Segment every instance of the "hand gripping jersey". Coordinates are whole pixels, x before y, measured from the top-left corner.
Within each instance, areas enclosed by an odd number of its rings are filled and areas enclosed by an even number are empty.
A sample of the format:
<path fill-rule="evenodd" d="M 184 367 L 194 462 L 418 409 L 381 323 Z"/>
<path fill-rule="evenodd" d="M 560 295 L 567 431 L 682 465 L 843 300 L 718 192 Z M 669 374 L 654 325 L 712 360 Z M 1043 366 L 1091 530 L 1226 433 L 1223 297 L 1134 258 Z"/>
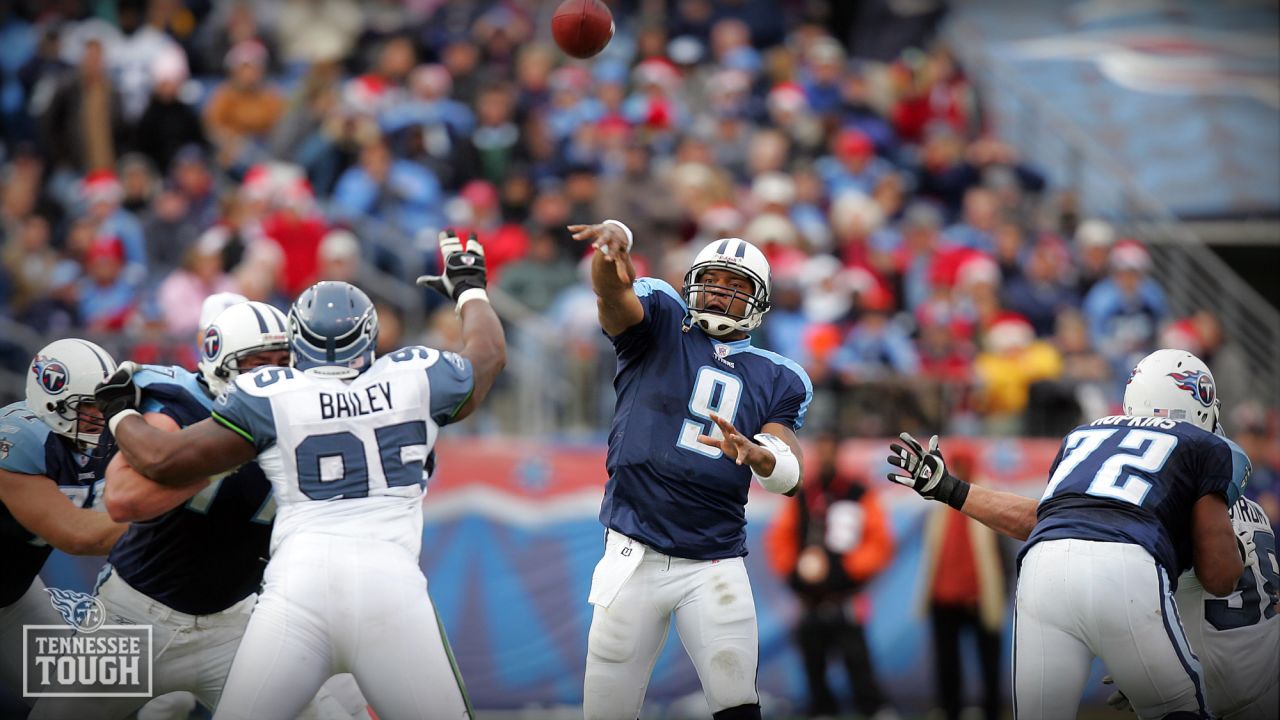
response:
<path fill-rule="evenodd" d="M 102 485 L 108 459 L 101 453 L 86 454 L 74 450 L 71 441 L 51 432 L 50 428 L 30 411 L 23 400 L 0 409 L 0 469 L 14 473 L 44 476 L 57 483 L 59 488 L 77 507 L 102 509 Z M 51 547 L 24 528 L 0 502 L 0 608 L 12 604 L 26 591 L 52 551 Z M 47 482 L 40 478 L 33 478 L 32 482 Z"/>
<path fill-rule="evenodd" d="M 1135 544 L 1144 548 L 1173 579 L 1191 566 L 1190 520 L 1193 504 L 1202 496 L 1217 492 L 1234 504 L 1250 468 L 1247 456 L 1231 441 L 1188 423 L 1153 417 L 1108 416 L 1076 429 L 1064 439 L 1037 512 L 1038 521 L 1019 558 L 1038 542 L 1056 539 L 1076 539 Z"/>
<path fill-rule="evenodd" d="M 225 610 L 254 592 L 261 584 L 275 511 L 270 485 L 256 463 L 251 463 L 214 482 L 184 504 L 152 520 L 132 523 L 110 552 L 108 562 L 130 586 L 166 606 L 190 615 L 207 615 Z M 147 366 L 135 375 L 135 381 L 142 391 L 142 413 L 158 412 L 170 417 L 182 428 L 208 418 L 213 402 L 197 375 L 180 367 Z"/>
<path fill-rule="evenodd" d="M 1276 683 L 1280 683 L 1280 617 L 1274 608 L 1280 600 L 1280 565 L 1277 558 L 1276 541 L 1269 519 L 1258 504 L 1243 497 L 1230 509 L 1235 530 L 1250 533 L 1257 551 L 1256 561 L 1247 564 L 1233 593 L 1221 599 L 1204 591 L 1194 573 L 1184 574 L 1175 598 L 1190 642 L 1201 662 L 1208 690 L 1207 702 L 1215 717 L 1226 717 L 1247 706 L 1268 691 L 1274 695 Z"/>
<path fill-rule="evenodd" d="M 668 555 L 700 560 L 745 556 L 745 507 L 752 478 L 750 469 L 723 456 L 721 450 L 698 443 L 698 434 L 720 434 L 710 417 L 713 412 L 727 419 L 748 438 L 772 421 L 799 430 L 812 395 L 812 385 L 800 366 L 774 353 L 752 347 L 749 339 L 723 343 L 695 327 L 683 330 L 688 307 L 671 286 L 660 280 L 642 277 L 632 285 L 644 308 L 644 320 L 611 339 L 619 359 L 614 383 L 617 399 L 606 461 L 609 476 L 600 513 L 602 524 Z"/>
<path fill-rule="evenodd" d="M 267 367 L 239 377 L 215 403 L 212 418 L 253 443 L 259 452 L 258 463 L 272 486 L 278 510 L 270 548 L 274 555 L 288 536 L 299 532 L 350 536 L 398 543 L 418 557 L 422 520 L 420 502 L 435 461 L 432 451 L 439 427 L 449 423 L 473 390 L 471 362 L 455 354 L 414 345 L 383 356 L 351 382 L 315 377 L 291 368 Z"/>

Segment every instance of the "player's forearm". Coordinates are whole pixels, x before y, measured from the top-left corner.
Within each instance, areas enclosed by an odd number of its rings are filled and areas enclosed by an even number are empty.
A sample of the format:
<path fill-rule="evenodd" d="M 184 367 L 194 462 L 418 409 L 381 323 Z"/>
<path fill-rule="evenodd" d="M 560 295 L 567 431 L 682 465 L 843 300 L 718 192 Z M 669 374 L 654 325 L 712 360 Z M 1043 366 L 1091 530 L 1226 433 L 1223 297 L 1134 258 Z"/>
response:
<path fill-rule="evenodd" d="M 106 556 L 114 544 L 127 530 L 128 524 L 115 521 L 104 513 L 86 509 L 77 509 L 73 521 L 75 529 L 68 534 L 66 540 L 60 543 L 50 542 L 55 547 L 71 555 L 90 556 Z"/>
<path fill-rule="evenodd" d="M 997 532 L 1018 540 L 1026 540 L 1030 535 L 1036 523 L 1036 513 L 1038 504 L 1036 500 L 1011 493 L 993 490 L 977 485 L 971 485 L 963 506 L 960 508 L 961 512 Z"/>
<path fill-rule="evenodd" d="M 132 522 L 152 519 L 182 504 L 208 485 L 207 480 L 186 487 L 178 488 L 162 485 L 151 480 L 135 470 L 127 463 L 123 454 L 117 454 L 108 467 L 104 492 L 104 504 L 111 519 L 118 522 Z"/>
<path fill-rule="evenodd" d="M 478 403 L 486 397 L 506 363 L 506 348 L 504 331 L 499 319 L 488 302 L 470 302 L 463 306 L 461 313 L 463 346 L 461 354 L 471 361 L 474 375 L 474 388 L 470 404 Z"/>
<path fill-rule="evenodd" d="M 130 466 L 147 478 L 162 485 L 177 487 L 186 487 L 239 466 L 256 454 L 251 445 L 241 442 L 231 452 L 212 452 L 206 444 L 199 441 L 191 431 L 211 427 L 212 421 L 206 420 L 178 433 L 166 432 L 150 426 L 140 417 L 124 417 L 116 426 L 116 439 Z"/>

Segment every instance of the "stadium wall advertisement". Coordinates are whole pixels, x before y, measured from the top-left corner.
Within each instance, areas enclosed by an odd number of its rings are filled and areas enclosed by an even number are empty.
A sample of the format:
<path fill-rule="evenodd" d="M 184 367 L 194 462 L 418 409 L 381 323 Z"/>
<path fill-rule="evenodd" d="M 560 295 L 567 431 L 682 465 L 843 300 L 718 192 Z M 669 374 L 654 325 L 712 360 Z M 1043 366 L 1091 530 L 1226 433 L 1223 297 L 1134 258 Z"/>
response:
<path fill-rule="evenodd" d="M 523 439 L 443 439 L 437 448 L 439 462 L 426 499 L 421 564 L 476 708 L 494 709 L 568 708 L 580 704 L 591 606 L 586 602 L 591 575 L 603 547 L 604 531 L 597 518 L 605 475 L 603 445 L 544 444 Z M 890 513 L 897 548 L 894 562 L 860 595 L 853 608 L 866 619 L 870 646 L 882 684 L 896 706 L 905 710 L 920 710 L 931 702 L 933 667 L 929 625 L 919 598 L 922 526 L 927 513 L 940 507 L 886 481 L 888 440 L 849 440 L 840 448 L 840 466 L 869 481 Z M 746 557 L 758 612 L 760 648 L 759 685 L 766 714 L 802 712 L 805 700 L 804 676 L 790 634 L 798 609 L 791 592 L 765 563 L 762 536 L 783 498 L 753 487 L 747 510 L 750 554 Z M 1055 440 L 972 440 L 986 484 L 1038 497 L 1059 444 Z M 705 715 L 699 680 L 673 631 L 655 668 L 645 707 L 666 707 L 668 716 Z M 48 586 L 89 591 L 102 560 L 94 558 L 72 558 L 56 552 L 41 574 Z M 1104 697 L 1097 665 L 1084 702 L 1095 703 Z M 849 697 L 843 670 L 833 663 L 829 676 L 839 695 Z M 977 655 L 967 650 L 970 694 L 976 699 Z M 1018 542 L 1005 547 L 1011 569 Z"/>

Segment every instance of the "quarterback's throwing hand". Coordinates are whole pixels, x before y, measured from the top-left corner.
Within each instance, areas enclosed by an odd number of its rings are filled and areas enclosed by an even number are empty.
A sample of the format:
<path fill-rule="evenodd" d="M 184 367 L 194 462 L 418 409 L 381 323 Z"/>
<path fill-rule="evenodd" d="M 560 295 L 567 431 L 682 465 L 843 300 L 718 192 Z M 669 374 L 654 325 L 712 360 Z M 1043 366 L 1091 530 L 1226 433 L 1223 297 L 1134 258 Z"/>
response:
<path fill-rule="evenodd" d="M 465 291 L 472 289 L 484 290 L 487 283 L 487 276 L 483 248 L 472 232 L 464 247 L 463 240 L 457 236 L 453 229 L 440 232 L 439 241 L 443 262 L 443 273 L 437 276 L 424 275 L 417 278 L 417 285 L 429 287 L 457 302 Z"/>
<path fill-rule="evenodd" d="M 720 429 L 723 437 L 719 438 L 706 435 L 699 435 L 697 439 L 702 444 L 720 449 L 729 459 L 733 460 L 739 465 L 747 465 L 755 468 L 762 462 L 772 459 L 772 453 L 741 433 L 727 420 L 712 412 L 710 416 Z"/>
<path fill-rule="evenodd" d="M 614 264 L 619 278 L 625 284 L 631 284 L 634 280 L 629 263 L 618 261 L 624 256 L 629 253 L 631 242 L 620 226 L 611 222 L 589 225 L 576 224 L 567 226 L 574 240 L 591 242 L 598 252 L 602 253 L 606 261 Z"/>
<path fill-rule="evenodd" d="M 893 443 L 890 448 L 892 453 L 888 458 L 889 463 L 901 469 L 904 474 L 891 473 L 887 476 L 889 480 L 912 488 L 923 497 L 946 503 L 957 509 L 961 507 L 968 493 L 968 483 L 949 474 L 940 450 L 938 437 L 934 435 L 931 439 L 927 450 L 907 432 L 899 435 L 904 445 Z"/>

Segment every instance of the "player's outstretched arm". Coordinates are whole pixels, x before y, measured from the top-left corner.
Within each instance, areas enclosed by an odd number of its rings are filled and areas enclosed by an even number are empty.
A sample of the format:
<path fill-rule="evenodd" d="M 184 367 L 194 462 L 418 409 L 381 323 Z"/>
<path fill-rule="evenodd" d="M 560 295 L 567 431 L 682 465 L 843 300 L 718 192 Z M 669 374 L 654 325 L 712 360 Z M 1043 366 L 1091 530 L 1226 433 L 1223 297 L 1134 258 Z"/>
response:
<path fill-rule="evenodd" d="M 453 300 L 462 324 L 463 347 L 460 354 L 470 360 L 473 371 L 473 385 L 471 394 L 454 413 L 452 420 L 460 420 L 470 415 L 486 397 L 506 362 L 505 335 L 500 321 L 489 302 L 486 290 L 487 276 L 483 248 L 473 232 L 464 244 L 451 228 L 440 233 L 439 238 L 444 270 L 440 276 L 422 276 L 416 281 L 419 285 L 431 288 Z"/>
<path fill-rule="evenodd" d="M 887 476 L 890 481 L 910 487 L 923 497 L 945 503 L 1000 533 L 1019 540 L 1026 540 L 1034 529 L 1038 503 L 1033 499 L 1002 491 L 997 491 L 973 485 L 949 473 L 940 450 L 937 435 L 931 438 L 927 450 L 908 433 L 901 433 L 902 446 L 893 442 L 888 462 L 901 470 Z"/>
<path fill-rule="evenodd" d="M 470 415 L 486 397 L 505 365 L 506 359 L 506 349 L 504 333 L 500 320 L 488 302 L 472 302 L 461 308 L 463 348 L 460 353 L 472 363 L 474 383 L 472 393 L 454 415 L 454 420 L 460 420 Z"/>
<path fill-rule="evenodd" d="M 117 453 L 112 459 L 107 469 L 104 493 L 107 512 L 112 519 L 118 522 L 127 522 L 149 520 L 163 514 L 187 501 L 208 485 L 208 480 L 177 488 L 157 483 L 138 472 L 127 461 L 124 453 Z M 147 413 L 143 419 L 150 425 L 166 432 L 178 432 L 181 428 L 172 418 L 162 413 Z"/>
<path fill-rule="evenodd" d="M 115 522 L 104 513 L 90 509 L 76 507 L 58 488 L 56 482 L 46 476 L 28 475 L 0 470 L 0 501 L 23 527 L 63 552 L 74 555 L 105 555 L 127 528 L 127 524 Z"/>
<path fill-rule="evenodd" d="M 615 336 L 644 320 L 644 309 L 631 286 L 637 275 L 629 254 L 632 243 L 631 230 L 616 220 L 607 220 L 601 223 L 592 225 L 569 225 L 568 229 L 575 240 L 591 242 L 596 249 L 591 266 L 592 287 L 597 297 L 599 320 L 604 331 L 611 336 Z"/>
<path fill-rule="evenodd" d="M 1220 597 L 1230 594 L 1234 589 L 1243 571 L 1243 563 L 1235 531 L 1231 523 L 1225 498 L 1217 494 L 1210 494 L 1200 497 L 1193 506 L 1191 528 L 1192 536 L 1193 566 L 1197 577 L 1206 591 Z"/>
<path fill-rule="evenodd" d="M 794 496 L 800 487 L 803 469 L 803 458 L 798 439 L 789 427 L 775 422 L 765 423 L 754 439 L 748 438 L 737 430 L 728 420 L 712 412 L 710 416 L 721 431 L 721 437 L 698 435 L 698 442 L 719 449 L 730 459 L 741 465 L 747 465 L 758 482 L 769 491 L 787 496 Z"/>
<path fill-rule="evenodd" d="M 197 484 L 208 478 L 231 470 L 255 458 L 259 452 L 251 442 L 209 418 L 177 432 L 167 432 L 148 424 L 137 410 L 141 395 L 133 377 L 138 368 L 136 363 L 129 361 L 120 364 L 116 371 L 95 389 L 95 400 L 129 465 L 142 474 L 160 484 L 179 487 Z"/>

